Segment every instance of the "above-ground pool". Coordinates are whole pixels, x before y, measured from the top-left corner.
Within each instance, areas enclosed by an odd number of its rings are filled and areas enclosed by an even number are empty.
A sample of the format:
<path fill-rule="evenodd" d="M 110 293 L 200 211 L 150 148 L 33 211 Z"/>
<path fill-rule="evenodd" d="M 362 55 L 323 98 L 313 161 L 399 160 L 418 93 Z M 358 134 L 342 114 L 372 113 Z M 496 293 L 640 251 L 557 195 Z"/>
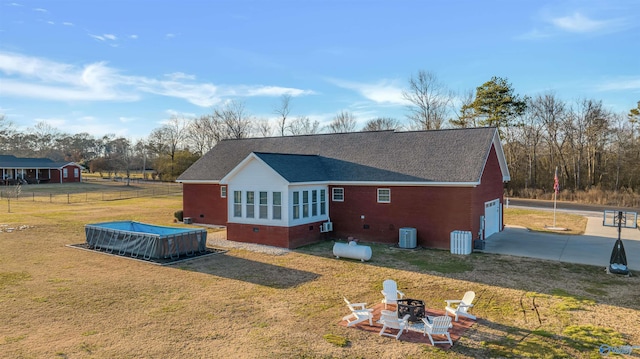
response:
<path fill-rule="evenodd" d="M 131 221 L 117 221 L 92 224 L 85 225 L 86 242 L 89 248 L 122 255 L 129 255 L 135 258 L 151 259 L 176 258 L 182 255 L 192 255 L 206 252 L 206 239 L 207 233 L 205 229 L 182 228 L 160 226 Z"/>

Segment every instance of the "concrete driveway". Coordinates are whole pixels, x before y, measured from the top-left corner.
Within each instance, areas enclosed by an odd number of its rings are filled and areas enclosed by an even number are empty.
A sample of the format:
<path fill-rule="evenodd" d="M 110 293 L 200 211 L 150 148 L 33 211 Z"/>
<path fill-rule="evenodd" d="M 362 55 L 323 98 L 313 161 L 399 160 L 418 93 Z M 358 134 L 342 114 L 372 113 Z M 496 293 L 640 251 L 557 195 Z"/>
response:
<path fill-rule="evenodd" d="M 527 257 L 599 266 L 606 268 L 609 263 L 614 244 L 618 237 L 618 229 L 614 227 L 603 227 L 602 222 L 602 214 L 598 218 L 598 213 L 587 214 L 588 223 L 584 235 L 567 235 L 532 232 L 524 228 L 506 226 L 504 231 L 495 234 L 486 239 L 484 253 L 491 253 Z M 622 228 L 621 237 L 625 250 L 629 269 L 640 273 L 640 229 Z"/>

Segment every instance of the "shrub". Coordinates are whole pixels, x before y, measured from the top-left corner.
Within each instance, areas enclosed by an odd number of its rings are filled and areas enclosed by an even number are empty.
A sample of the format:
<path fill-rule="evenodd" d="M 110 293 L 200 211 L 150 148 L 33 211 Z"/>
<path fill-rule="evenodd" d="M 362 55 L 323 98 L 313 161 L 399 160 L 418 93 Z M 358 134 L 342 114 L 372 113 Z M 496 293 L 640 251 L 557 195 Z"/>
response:
<path fill-rule="evenodd" d="M 174 212 L 174 217 L 179 221 L 183 221 L 183 210 L 179 210 L 179 211 Z"/>

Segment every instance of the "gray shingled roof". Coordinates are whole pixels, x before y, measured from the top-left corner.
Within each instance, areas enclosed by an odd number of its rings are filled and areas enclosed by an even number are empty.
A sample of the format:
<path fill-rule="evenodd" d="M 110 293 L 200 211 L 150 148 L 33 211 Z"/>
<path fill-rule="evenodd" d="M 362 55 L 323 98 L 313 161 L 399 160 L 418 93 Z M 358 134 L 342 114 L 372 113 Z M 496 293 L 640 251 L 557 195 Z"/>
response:
<path fill-rule="evenodd" d="M 46 158 L 22 158 L 16 157 L 12 155 L 0 155 L 0 168 L 6 168 L 4 169 L 13 168 L 60 168 L 71 163 L 72 162 L 54 162 L 53 160 Z"/>
<path fill-rule="evenodd" d="M 252 152 L 290 182 L 331 181 L 414 182 L 478 182 L 481 175 L 496 132 L 496 128 L 473 128 L 430 131 L 397 132 L 391 131 L 364 132 L 226 140 L 220 142 L 181 175 L 177 181 L 219 181 Z"/>

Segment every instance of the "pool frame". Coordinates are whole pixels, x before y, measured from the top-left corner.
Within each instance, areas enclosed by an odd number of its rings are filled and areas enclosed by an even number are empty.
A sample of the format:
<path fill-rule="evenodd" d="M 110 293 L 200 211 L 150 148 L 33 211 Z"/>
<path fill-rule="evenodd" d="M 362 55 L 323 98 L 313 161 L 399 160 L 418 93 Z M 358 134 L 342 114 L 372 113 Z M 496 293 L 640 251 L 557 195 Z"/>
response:
<path fill-rule="evenodd" d="M 132 221 L 113 221 L 85 225 L 85 235 L 88 248 L 121 255 L 128 255 L 134 258 L 139 258 L 147 260 L 158 259 L 176 259 L 184 255 L 189 256 L 206 253 L 206 243 L 207 231 L 203 229 L 184 228 L 161 226 Z"/>

